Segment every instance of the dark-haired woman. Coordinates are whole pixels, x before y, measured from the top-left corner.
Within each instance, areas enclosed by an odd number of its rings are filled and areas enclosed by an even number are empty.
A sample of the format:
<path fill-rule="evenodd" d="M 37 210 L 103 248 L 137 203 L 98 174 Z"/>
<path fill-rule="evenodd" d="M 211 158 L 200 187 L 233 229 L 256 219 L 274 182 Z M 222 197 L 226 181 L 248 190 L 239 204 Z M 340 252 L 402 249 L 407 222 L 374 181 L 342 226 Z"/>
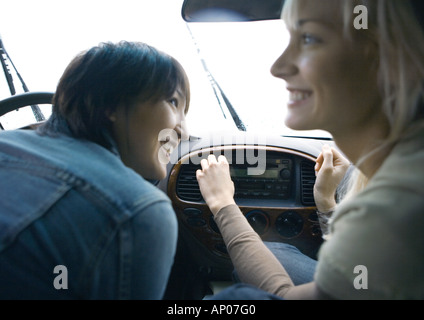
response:
<path fill-rule="evenodd" d="M 185 120 L 190 98 L 188 79 L 181 65 L 172 57 L 144 43 L 122 42 L 118 43 L 103 43 L 80 54 L 72 60 L 59 81 L 53 100 L 52 116 L 36 130 L 13 130 L 0 133 L 0 188 L 2 196 L 0 200 L 0 299 L 162 299 L 165 290 L 176 250 L 177 224 L 174 212 L 167 196 L 149 181 L 163 179 L 166 174 L 166 165 L 173 150 L 187 135 Z"/>

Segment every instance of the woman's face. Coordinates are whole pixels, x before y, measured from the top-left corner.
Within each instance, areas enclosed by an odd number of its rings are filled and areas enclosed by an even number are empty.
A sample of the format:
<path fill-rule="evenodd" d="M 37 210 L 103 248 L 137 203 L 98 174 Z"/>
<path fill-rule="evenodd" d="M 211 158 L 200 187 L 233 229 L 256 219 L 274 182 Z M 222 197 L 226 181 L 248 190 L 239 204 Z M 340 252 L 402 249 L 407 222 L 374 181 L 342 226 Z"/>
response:
<path fill-rule="evenodd" d="M 343 35 L 343 26 L 339 9 L 336 0 L 299 0 L 299 13 L 296 26 L 289 29 L 291 38 L 287 48 L 274 64 L 271 69 L 272 74 L 286 81 L 289 93 L 288 112 L 285 122 L 288 127 L 297 130 L 308 130 L 321 129 L 326 130 L 333 134 L 344 133 L 348 130 L 358 130 L 377 113 L 381 113 L 380 99 L 377 87 L 377 68 L 374 56 L 366 48 L 364 40 L 360 41 L 350 40 Z M 354 32 L 369 32 L 365 29 Z"/>
<path fill-rule="evenodd" d="M 113 123 L 113 130 L 115 139 L 117 143 L 121 158 L 125 165 L 133 169 L 146 179 L 159 180 L 165 178 L 167 173 L 166 166 L 170 159 L 170 155 L 182 140 L 188 140 L 188 134 L 185 119 L 186 112 L 187 112 L 185 95 L 178 88 L 171 98 L 166 100 L 160 100 L 157 102 L 140 102 L 128 109 L 120 107 L 110 117 Z"/>

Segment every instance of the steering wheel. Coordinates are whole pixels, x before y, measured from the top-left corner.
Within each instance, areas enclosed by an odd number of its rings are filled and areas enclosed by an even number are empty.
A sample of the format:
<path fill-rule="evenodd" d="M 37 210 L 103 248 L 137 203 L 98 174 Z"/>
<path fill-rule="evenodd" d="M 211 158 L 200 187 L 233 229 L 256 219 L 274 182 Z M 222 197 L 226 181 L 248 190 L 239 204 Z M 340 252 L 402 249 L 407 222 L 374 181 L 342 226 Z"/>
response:
<path fill-rule="evenodd" d="M 15 95 L 4 99 L 0 101 L 0 117 L 7 113 L 16 109 L 27 106 L 41 104 L 51 104 L 54 93 L 52 92 L 27 92 Z"/>

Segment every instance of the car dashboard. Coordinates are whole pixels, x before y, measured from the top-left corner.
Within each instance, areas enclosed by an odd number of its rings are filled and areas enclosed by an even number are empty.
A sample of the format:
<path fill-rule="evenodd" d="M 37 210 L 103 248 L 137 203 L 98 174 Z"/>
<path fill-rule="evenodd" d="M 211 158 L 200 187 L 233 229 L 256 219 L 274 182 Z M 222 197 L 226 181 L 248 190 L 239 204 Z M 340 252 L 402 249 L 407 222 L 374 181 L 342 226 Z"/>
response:
<path fill-rule="evenodd" d="M 310 257 L 315 258 L 323 239 L 316 212 L 313 190 L 315 179 L 315 160 L 321 151 L 323 144 L 333 144 L 332 140 L 324 140 L 312 138 L 250 135 L 245 132 L 217 134 L 202 138 L 192 137 L 187 141 L 182 141 L 178 149 L 172 154 L 168 169 L 168 178 L 157 184 L 171 199 L 179 224 L 180 252 L 176 258 L 176 264 L 182 265 L 180 272 L 185 273 L 190 269 L 195 273 L 199 273 L 208 280 L 231 280 L 233 267 L 222 237 L 211 213 L 201 195 L 196 177 L 196 170 L 201 168 L 200 160 L 208 157 L 208 154 L 225 155 L 230 165 L 230 172 L 235 188 L 234 200 L 252 227 L 264 241 L 287 243 L 293 245 Z M 178 277 L 187 277 L 187 274 L 179 274 Z"/>

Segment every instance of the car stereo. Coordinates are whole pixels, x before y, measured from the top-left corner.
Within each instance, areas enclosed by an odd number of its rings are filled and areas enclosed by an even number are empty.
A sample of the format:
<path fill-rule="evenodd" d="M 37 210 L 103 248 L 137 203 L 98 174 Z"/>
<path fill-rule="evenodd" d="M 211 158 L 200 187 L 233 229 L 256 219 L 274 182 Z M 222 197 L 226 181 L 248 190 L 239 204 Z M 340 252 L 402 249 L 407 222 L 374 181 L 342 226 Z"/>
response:
<path fill-rule="evenodd" d="M 230 165 L 230 173 L 235 186 L 235 198 L 264 199 L 276 199 L 276 200 L 289 198 L 291 190 L 291 182 L 293 174 L 293 164 L 291 159 L 271 158 L 267 156 L 265 169 L 260 175 L 255 175 L 249 174 L 248 167 L 240 165 Z"/>

